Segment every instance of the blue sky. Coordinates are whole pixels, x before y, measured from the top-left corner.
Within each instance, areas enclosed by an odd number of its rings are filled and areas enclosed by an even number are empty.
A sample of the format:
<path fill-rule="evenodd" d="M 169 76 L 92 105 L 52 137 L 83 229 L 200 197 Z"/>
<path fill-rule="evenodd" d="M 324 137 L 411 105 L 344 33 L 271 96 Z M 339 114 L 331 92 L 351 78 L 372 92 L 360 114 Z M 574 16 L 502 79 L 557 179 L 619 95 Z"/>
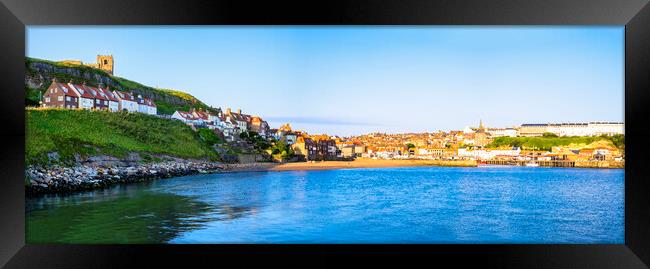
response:
<path fill-rule="evenodd" d="M 153 86 L 182 90 L 215 107 L 241 109 L 245 113 L 262 116 L 274 127 L 289 121 L 294 128 L 316 133 L 347 135 L 379 131 L 389 133 L 458 130 L 467 125 L 477 125 L 480 118 L 488 126 L 500 127 L 529 123 L 597 121 L 624 121 L 624 28 L 619 26 L 603 27 L 441 27 L 437 26 L 321 27 L 239 27 L 229 26 L 165 27 L 157 26 L 77 27 L 29 26 L 27 30 L 27 56 L 52 60 L 77 59 L 94 63 L 96 54 L 112 54 L 115 58 L 115 75 Z"/>

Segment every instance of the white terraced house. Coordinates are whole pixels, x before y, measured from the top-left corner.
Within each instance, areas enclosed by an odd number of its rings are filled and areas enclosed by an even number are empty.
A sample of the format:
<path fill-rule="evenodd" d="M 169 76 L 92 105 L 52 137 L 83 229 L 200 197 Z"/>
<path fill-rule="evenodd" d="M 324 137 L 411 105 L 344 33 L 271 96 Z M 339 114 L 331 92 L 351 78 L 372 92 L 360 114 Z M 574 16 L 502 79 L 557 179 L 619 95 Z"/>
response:
<path fill-rule="evenodd" d="M 94 96 L 84 89 L 84 85 L 80 85 L 69 83 L 68 84 L 77 94 L 80 97 L 78 103 L 79 101 L 79 108 L 86 109 L 90 109 L 94 108 Z"/>
<path fill-rule="evenodd" d="M 152 100 L 148 99 L 145 99 L 145 103 L 146 102 L 148 107 L 147 114 L 153 115 L 157 115 L 157 108 L 155 104 Z"/>
<path fill-rule="evenodd" d="M 136 100 L 138 104 L 138 112 L 144 113 L 146 114 L 148 110 L 148 108 L 146 104 L 145 103 L 144 98 L 140 95 L 139 94 L 136 98 Z"/>
<path fill-rule="evenodd" d="M 119 100 L 116 95 L 107 88 L 104 88 L 106 89 L 100 87 L 99 89 L 103 91 L 104 93 L 108 98 L 109 102 L 108 107 L 109 111 L 114 112 L 119 111 Z"/>
<path fill-rule="evenodd" d="M 196 116 L 192 113 L 180 111 L 175 111 L 171 118 L 180 120 L 189 125 L 201 125 L 205 123 L 206 122 L 202 119 Z"/>
<path fill-rule="evenodd" d="M 134 97 L 129 93 L 115 90 L 113 92 L 117 97 L 119 101 L 119 110 L 123 111 L 136 112 L 138 111 L 138 104 Z"/>
<path fill-rule="evenodd" d="M 60 83 L 53 79 L 52 83 L 43 96 L 42 107 L 57 107 L 108 110 L 112 112 L 120 111 L 139 112 L 152 115 L 157 115 L 157 109 L 156 104 L 150 99 L 144 97 L 141 101 L 142 105 L 140 107 L 138 102 L 130 93 L 118 91 L 110 91 L 108 88 L 87 86 L 86 84 Z"/>
<path fill-rule="evenodd" d="M 152 99 L 144 98 L 140 95 L 138 95 L 136 99 L 138 104 L 138 112 L 140 112 L 146 114 L 156 115 L 157 113 L 157 109 L 155 105 L 151 100 Z"/>

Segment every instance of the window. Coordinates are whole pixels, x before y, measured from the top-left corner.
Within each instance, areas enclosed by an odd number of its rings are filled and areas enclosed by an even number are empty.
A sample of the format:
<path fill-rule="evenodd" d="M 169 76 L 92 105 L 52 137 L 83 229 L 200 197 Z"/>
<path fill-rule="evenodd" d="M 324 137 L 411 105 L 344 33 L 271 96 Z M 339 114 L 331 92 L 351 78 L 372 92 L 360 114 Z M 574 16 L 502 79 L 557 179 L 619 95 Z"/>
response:
<path fill-rule="evenodd" d="M 105 65 L 109 63 L 108 62 L 107 60 L 104 60 L 104 63 Z"/>
<path fill-rule="evenodd" d="M 48 97 L 46 97 L 45 100 L 45 102 L 50 102 L 50 98 Z"/>
<path fill-rule="evenodd" d="M 63 96 L 58 96 L 57 100 L 59 101 L 63 101 Z"/>
<path fill-rule="evenodd" d="M 66 101 L 71 101 L 71 98 L 68 96 L 66 96 Z"/>
<path fill-rule="evenodd" d="M 100 100 L 99 99 L 95 99 L 95 103 L 97 104 L 101 103 L 99 102 Z"/>

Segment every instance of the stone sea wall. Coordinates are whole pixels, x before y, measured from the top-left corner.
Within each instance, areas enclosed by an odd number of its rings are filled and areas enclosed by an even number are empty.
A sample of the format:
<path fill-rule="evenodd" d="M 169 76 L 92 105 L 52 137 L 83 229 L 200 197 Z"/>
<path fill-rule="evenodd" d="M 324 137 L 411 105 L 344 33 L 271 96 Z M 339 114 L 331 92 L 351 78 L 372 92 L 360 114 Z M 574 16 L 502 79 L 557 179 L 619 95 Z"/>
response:
<path fill-rule="evenodd" d="M 116 164 L 112 163 L 107 165 L 92 163 L 78 164 L 72 167 L 55 166 L 41 167 L 34 166 L 26 168 L 26 194 L 62 193 L 96 189 L 100 189 L 113 184 L 139 182 L 161 178 L 166 178 L 196 174 L 205 173 L 211 173 L 222 171 L 225 167 L 222 163 L 199 161 L 176 160 L 156 163 L 124 163 Z"/>
<path fill-rule="evenodd" d="M 576 161 L 575 163 L 575 167 L 584 168 L 624 168 L 624 162 L 620 161 Z"/>

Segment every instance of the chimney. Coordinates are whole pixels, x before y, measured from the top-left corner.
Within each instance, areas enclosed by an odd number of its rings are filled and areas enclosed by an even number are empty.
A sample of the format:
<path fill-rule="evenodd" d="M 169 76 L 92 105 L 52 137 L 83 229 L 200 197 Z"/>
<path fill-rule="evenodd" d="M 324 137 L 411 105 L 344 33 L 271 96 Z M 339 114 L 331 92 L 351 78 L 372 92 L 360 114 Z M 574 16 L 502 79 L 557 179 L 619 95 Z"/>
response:
<path fill-rule="evenodd" d="M 86 85 L 86 81 L 83 81 L 82 85 L 85 86 Z"/>
<path fill-rule="evenodd" d="M 56 83 L 57 81 L 56 77 L 54 77 L 53 79 L 52 77 L 52 82 Z"/>
<path fill-rule="evenodd" d="M 226 114 L 230 115 L 231 113 L 231 108 L 227 108 L 226 110 Z"/>
<path fill-rule="evenodd" d="M 241 114 L 241 109 L 238 109 L 237 112 L 239 114 Z"/>

